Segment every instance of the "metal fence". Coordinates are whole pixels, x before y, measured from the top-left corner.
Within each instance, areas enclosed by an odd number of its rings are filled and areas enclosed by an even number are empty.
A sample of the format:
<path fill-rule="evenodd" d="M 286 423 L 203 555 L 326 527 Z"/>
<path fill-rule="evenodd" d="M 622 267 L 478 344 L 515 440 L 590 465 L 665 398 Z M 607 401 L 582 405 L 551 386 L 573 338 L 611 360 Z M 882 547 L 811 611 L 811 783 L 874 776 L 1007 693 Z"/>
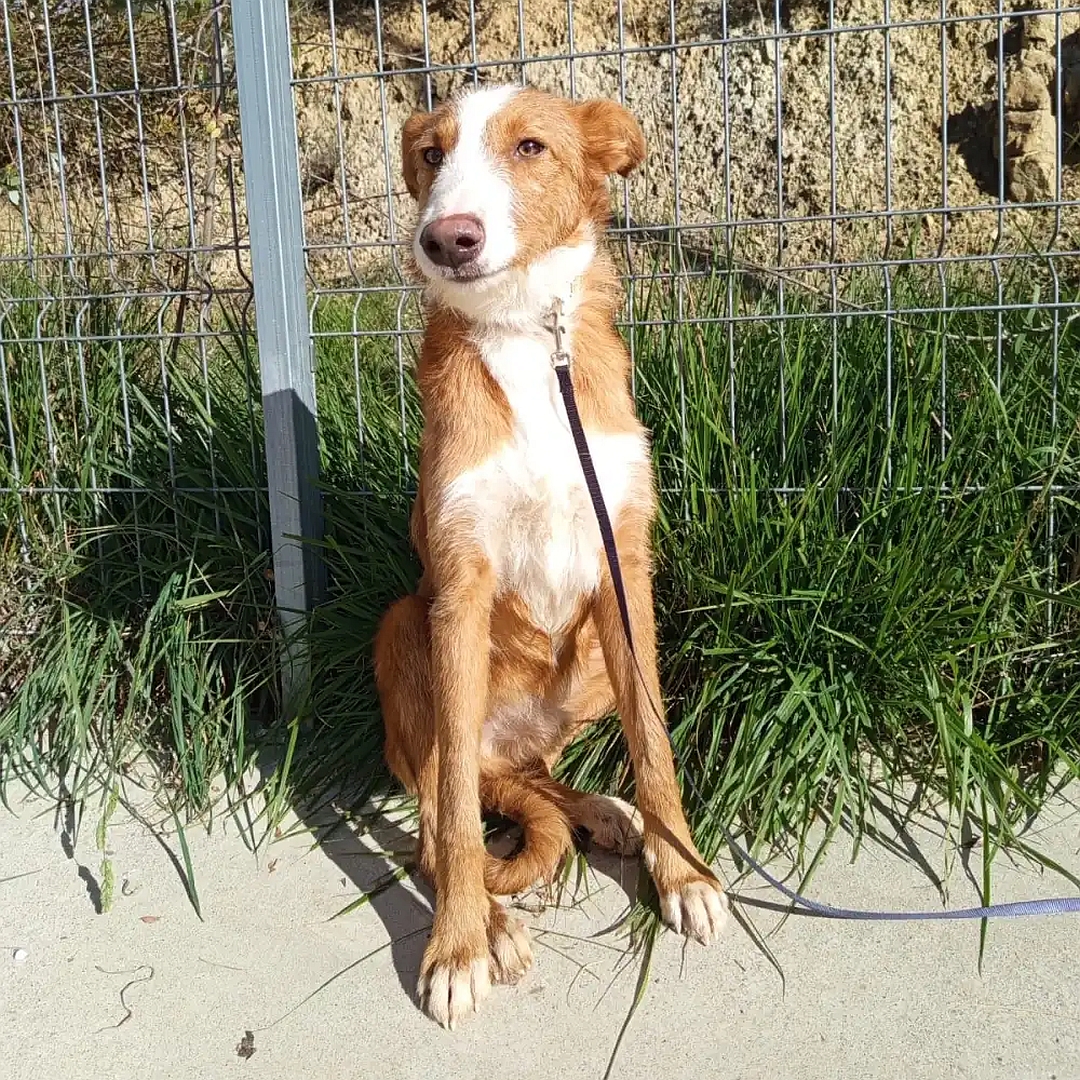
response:
<path fill-rule="evenodd" d="M 0 0 L 6 73 L 1 91 L 0 364 L 8 499 L 26 552 L 32 547 L 29 502 L 84 497 L 134 496 L 147 488 L 138 479 L 140 377 L 159 403 L 172 490 L 210 499 L 216 511 L 248 493 L 268 495 L 278 601 L 284 611 L 309 609 L 320 589 L 319 560 L 289 537 L 320 533 L 316 356 L 343 349 L 357 380 L 353 434 L 360 455 L 375 437 L 358 387 L 369 350 L 378 350 L 398 371 L 395 447 L 406 483 L 414 417 L 406 403 L 418 308 L 402 262 L 412 213 L 400 179 L 397 136 L 404 117 L 470 82 L 520 80 L 578 97 L 601 95 L 622 99 L 643 121 L 650 149 L 648 166 L 616 190 L 613 234 L 628 288 L 625 325 L 644 332 L 705 321 L 724 325 L 732 378 L 728 422 L 738 431 L 733 354 L 738 335 L 765 320 L 780 330 L 805 318 L 831 320 L 834 345 L 850 319 L 877 319 L 885 326 L 885 413 L 892 415 L 894 326 L 906 318 L 971 308 L 997 324 L 987 340 L 1002 378 L 1004 317 L 1012 307 L 1037 310 L 1053 343 L 1045 406 L 1056 415 L 1061 350 L 1074 309 L 1075 258 L 1080 252 L 1080 7 L 1035 3 L 1009 11 L 1001 0 L 709 0 L 694 4 L 620 0 L 499 4 L 485 0 L 344 0 L 286 5 L 271 0 Z M 254 325 L 259 351 L 231 408 L 248 411 L 248 482 L 228 482 L 217 445 L 221 406 L 216 391 L 226 301 L 243 339 Z M 101 421 L 93 385 L 106 367 L 117 375 L 116 422 L 94 467 L 80 472 L 66 463 L 67 446 L 93 437 Z M 691 303 L 694 280 L 712 278 L 727 273 L 727 305 L 702 316 Z M 897 277 L 916 267 L 935 287 L 920 304 L 897 300 Z M 181 381 L 203 402 L 179 433 L 173 399 Z M 1006 286 L 1019 264 L 1035 267 L 1040 285 L 1024 301 Z M 640 294 L 658 283 L 672 302 L 662 317 L 641 315 Z M 741 274 L 769 292 L 769 306 L 742 304 L 733 283 Z M 955 275 L 983 276 L 988 292 L 953 294 Z M 184 440 L 201 444 L 198 469 L 179 465 Z M 34 423 L 26 421 L 26 385 L 39 385 Z M 778 423 L 786 422 L 781 360 Z"/>

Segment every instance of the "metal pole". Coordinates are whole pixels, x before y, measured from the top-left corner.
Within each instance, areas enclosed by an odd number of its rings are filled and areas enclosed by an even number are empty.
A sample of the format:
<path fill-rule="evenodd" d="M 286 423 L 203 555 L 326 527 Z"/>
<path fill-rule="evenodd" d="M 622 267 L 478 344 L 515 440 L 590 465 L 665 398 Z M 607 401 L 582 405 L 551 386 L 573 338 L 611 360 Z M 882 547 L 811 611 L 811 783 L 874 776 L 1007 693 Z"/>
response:
<path fill-rule="evenodd" d="M 276 600 L 286 639 L 282 679 L 285 710 L 291 717 L 308 682 L 309 662 L 301 630 L 306 617 L 321 596 L 324 570 L 320 556 L 309 541 L 321 540 L 322 518 L 313 352 L 306 299 L 301 194 L 295 114 L 292 93 L 291 46 L 287 4 L 282 0 L 232 0 L 232 11 L 262 392 Z"/>

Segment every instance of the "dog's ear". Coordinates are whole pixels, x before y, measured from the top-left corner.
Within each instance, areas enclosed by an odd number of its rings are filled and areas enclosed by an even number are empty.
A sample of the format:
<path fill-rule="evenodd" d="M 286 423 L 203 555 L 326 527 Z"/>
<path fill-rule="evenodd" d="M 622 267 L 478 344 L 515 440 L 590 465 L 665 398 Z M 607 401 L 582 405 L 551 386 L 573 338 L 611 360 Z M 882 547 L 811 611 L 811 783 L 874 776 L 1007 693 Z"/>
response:
<path fill-rule="evenodd" d="M 419 189 L 417 173 L 418 167 L 416 148 L 417 141 L 425 130 L 430 114 L 425 112 L 417 112 L 412 114 L 403 126 L 401 138 L 401 151 L 403 174 L 406 187 L 413 199 L 419 199 Z"/>
<path fill-rule="evenodd" d="M 586 100 L 576 106 L 585 146 L 586 156 L 606 175 L 616 174 L 625 177 L 644 161 L 646 149 L 642 128 L 635 116 L 621 104 L 607 99 Z"/>

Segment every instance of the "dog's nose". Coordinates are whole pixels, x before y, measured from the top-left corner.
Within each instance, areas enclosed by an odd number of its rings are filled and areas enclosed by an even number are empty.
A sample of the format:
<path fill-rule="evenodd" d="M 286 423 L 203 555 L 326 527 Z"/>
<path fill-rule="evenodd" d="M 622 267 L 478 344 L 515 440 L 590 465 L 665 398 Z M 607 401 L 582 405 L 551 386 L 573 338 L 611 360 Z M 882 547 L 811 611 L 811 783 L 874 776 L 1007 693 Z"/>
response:
<path fill-rule="evenodd" d="M 475 261 L 483 250 L 485 238 L 484 227 L 477 217 L 467 214 L 455 214 L 442 217 L 428 224 L 420 234 L 420 246 L 435 265 L 456 269 Z"/>

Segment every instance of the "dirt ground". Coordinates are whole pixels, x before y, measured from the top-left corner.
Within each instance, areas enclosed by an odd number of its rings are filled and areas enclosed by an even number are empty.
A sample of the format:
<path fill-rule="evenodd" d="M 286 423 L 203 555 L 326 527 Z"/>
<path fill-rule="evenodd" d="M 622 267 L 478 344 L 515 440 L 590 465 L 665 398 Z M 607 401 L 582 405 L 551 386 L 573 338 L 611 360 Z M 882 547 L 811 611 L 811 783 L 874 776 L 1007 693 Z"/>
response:
<path fill-rule="evenodd" d="M 485 80 L 516 80 L 520 57 L 559 57 L 527 63 L 526 78 L 538 86 L 579 96 L 624 96 L 645 127 L 650 151 L 646 167 L 614 195 L 619 214 L 634 224 L 689 226 L 688 241 L 703 247 L 725 242 L 729 231 L 698 228 L 735 221 L 731 239 L 738 254 L 754 264 L 790 266 L 896 255 L 976 254 L 1003 248 L 1074 250 L 1080 233 L 1080 209 L 1068 206 L 1059 214 L 998 208 L 998 27 L 995 0 L 834 0 L 833 34 L 829 34 L 829 0 L 784 0 L 775 7 L 746 0 L 672 5 L 674 28 L 666 7 L 646 0 L 577 0 L 567 5 L 527 1 L 520 5 L 484 0 L 429 0 L 425 25 L 422 4 L 400 1 L 310 2 L 293 13 L 297 113 L 306 225 L 317 283 L 368 277 L 405 234 L 413 211 L 399 178 L 398 132 L 410 112 L 473 78 L 463 70 L 417 75 L 403 69 L 468 64 L 475 54 Z M 182 245 L 192 226 L 201 239 L 229 245 L 236 215 L 243 231 L 243 197 L 235 101 L 209 106 L 189 93 L 187 127 L 148 125 L 150 227 L 136 154 L 110 155 L 104 197 L 95 168 L 78 170 L 67 191 L 78 233 L 101 229 L 107 204 L 115 248 L 142 249 L 148 235 Z M 44 183 L 28 200 L 38 250 L 62 250 L 55 183 Z M 1080 77 L 1062 90 L 1066 150 L 1060 198 L 1080 198 L 1080 173 L 1070 141 Z M 25 248 L 22 206 L 5 200 L 0 243 L 15 253 Z M 1062 65 L 1080 71 L 1080 14 L 1061 16 Z M 1015 19 L 1004 27 L 1001 45 L 1006 79 L 1020 61 L 1022 35 Z M 237 277 L 236 256 L 224 252 L 204 269 L 214 280 Z M 185 182 L 181 148 L 186 149 L 194 183 Z M 772 41 L 778 17 L 784 38 Z M 24 127 L 36 120 L 24 109 Z M 842 215 L 835 227 L 824 217 Z"/>

